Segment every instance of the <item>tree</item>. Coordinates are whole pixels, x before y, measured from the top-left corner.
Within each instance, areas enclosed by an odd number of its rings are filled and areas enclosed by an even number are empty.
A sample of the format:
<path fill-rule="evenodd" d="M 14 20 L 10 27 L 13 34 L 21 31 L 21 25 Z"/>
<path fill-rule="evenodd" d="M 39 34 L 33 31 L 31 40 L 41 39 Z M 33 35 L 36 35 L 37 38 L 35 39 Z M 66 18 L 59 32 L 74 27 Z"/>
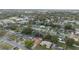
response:
<path fill-rule="evenodd" d="M 29 48 L 30 50 L 33 45 L 33 41 L 31 40 L 28 40 L 24 41 L 24 43 L 25 47 Z"/>
<path fill-rule="evenodd" d="M 27 22 L 27 27 L 23 29 L 21 33 L 29 35 L 32 34 L 33 29 L 32 28 L 32 20 L 29 20 L 28 24 Z"/>
<path fill-rule="evenodd" d="M 16 30 L 18 28 L 17 24 L 7 24 L 10 26 L 6 27 L 7 29 Z"/>
<path fill-rule="evenodd" d="M 64 27 L 65 30 L 74 30 L 73 26 L 70 24 L 66 24 Z"/>
<path fill-rule="evenodd" d="M 75 43 L 74 39 L 70 38 L 65 38 L 66 49 L 68 47 L 72 47 L 74 45 L 72 44 L 76 44 Z"/>
<path fill-rule="evenodd" d="M 32 30 L 33 32 L 32 28 L 28 27 L 26 28 L 24 28 L 21 33 L 29 35 L 32 34 Z"/>
<path fill-rule="evenodd" d="M 47 34 L 43 36 L 43 39 L 49 41 L 51 40 L 51 35 L 49 34 Z"/>
<path fill-rule="evenodd" d="M 51 27 L 55 28 L 59 28 L 58 29 L 62 27 L 60 25 L 51 23 Z"/>
<path fill-rule="evenodd" d="M 56 45 L 59 41 L 58 36 L 57 35 L 53 35 L 51 38 L 51 42 L 55 43 Z"/>

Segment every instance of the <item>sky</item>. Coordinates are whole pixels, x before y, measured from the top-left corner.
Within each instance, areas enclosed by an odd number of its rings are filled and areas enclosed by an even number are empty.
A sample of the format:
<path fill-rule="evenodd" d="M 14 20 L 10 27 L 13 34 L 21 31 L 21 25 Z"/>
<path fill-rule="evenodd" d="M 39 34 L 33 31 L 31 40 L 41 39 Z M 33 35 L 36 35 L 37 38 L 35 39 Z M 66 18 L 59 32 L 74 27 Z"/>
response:
<path fill-rule="evenodd" d="M 79 9 L 78 5 L 79 7 L 79 0 L 0 0 L 0 8 L 3 9 L 7 8 L 8 9 L 18 9 L 16 8 L 21 9 Z"/>

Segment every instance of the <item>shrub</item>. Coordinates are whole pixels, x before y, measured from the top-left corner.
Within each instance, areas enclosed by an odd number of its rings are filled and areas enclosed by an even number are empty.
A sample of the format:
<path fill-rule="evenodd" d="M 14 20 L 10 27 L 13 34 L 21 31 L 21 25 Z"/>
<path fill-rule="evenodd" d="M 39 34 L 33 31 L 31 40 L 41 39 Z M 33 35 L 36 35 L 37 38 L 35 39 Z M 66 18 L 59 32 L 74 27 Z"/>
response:
<path fill-rule="evenodd" d="M 30 49 L 33 45 L 33 41 L 29 40 L 28 40 L 24 41 L 25 48 L 26 47 Z"/>
<path fill-rule="evenodd" d="M 58 36 L 54 35 L 51 37 L 51 42 L 55 43 L 56 45 L 59 41 Z"/>

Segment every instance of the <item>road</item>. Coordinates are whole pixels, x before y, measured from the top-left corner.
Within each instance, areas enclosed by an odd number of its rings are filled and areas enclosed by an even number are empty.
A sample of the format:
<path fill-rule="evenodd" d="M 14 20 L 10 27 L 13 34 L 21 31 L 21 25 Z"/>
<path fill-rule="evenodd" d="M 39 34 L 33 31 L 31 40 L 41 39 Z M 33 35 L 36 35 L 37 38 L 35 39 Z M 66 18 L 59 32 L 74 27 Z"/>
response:
<path fill-rule="evenodd" d="M 29 49 L 21 45 L 14 41 L 10 41 L 10 40 L 7 35 L 9 33 L 6 33 L 1 39 L 5 42 L 15 47 L 19 47 L 18 48 L 23 50 L 27 50 Z"/>

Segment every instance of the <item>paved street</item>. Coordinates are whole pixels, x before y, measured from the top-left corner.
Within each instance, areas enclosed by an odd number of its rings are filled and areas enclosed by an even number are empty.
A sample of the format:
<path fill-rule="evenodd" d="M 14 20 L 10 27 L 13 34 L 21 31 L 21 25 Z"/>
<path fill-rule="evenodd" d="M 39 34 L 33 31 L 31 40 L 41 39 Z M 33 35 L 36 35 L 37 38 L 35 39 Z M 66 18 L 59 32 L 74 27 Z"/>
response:
<path fill-rule="evenodd" d="M 7 35 L 8 33 L 4 35 L 1 39 L 5 42 L 13 46 L 23 50 L 28 50 L 28 48 L 26 48 L 23 46 L 14 41 L 8 41 L 10 40 Z"/>

